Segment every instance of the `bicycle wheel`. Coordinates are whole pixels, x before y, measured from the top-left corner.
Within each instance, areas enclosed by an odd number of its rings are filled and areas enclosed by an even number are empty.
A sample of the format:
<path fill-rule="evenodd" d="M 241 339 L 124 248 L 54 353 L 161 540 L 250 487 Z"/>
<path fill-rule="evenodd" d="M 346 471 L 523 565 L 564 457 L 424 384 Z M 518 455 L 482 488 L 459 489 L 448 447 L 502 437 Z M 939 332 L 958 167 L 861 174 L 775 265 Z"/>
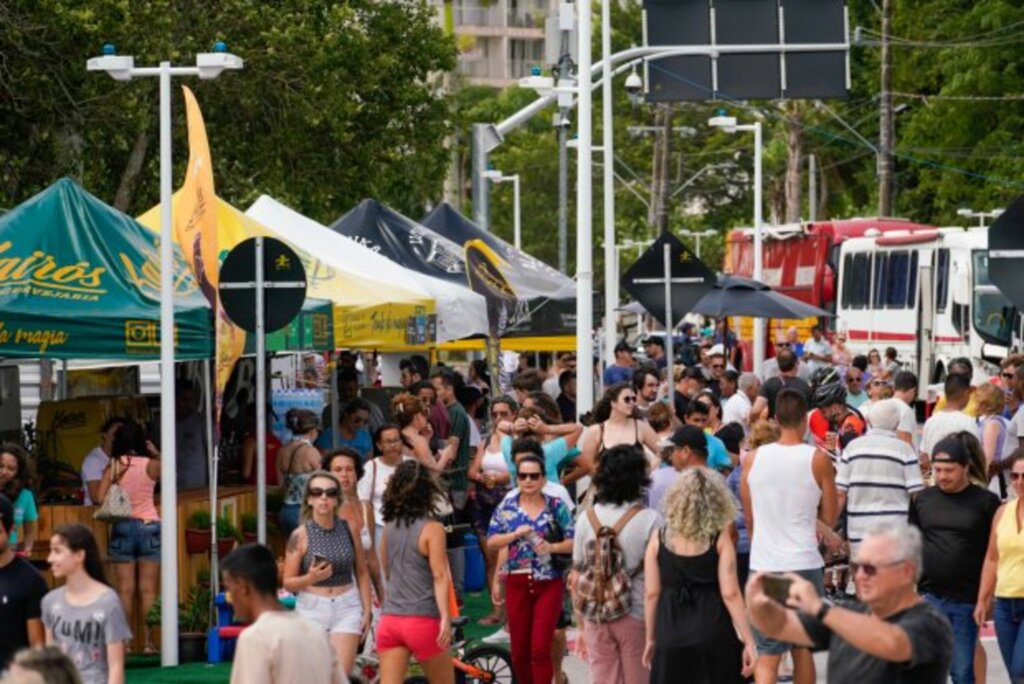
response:
<path fill-rule="evenodd" d="M 486 673 L 484 677 L 479 678 L 466 675 L 464 680 L 469 684 L 513 684 L 515 679 L 509 652 L 505 649 L 497 646 L 486 645 L 469 649 L 462 661 L 479 669 Z"/>

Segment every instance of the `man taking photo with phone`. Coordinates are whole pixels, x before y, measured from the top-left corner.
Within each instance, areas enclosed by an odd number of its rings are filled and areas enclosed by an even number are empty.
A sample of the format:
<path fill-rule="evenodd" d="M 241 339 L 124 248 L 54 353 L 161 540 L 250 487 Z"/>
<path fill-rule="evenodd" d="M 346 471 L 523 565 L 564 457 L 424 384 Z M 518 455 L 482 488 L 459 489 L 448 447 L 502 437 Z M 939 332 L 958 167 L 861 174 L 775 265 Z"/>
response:
<path fill-rule="evenodd" d="M 920 532 L 915 527 L 877 526 L 866 534 L 851 565 L 860 603 L 844 609 L 823 598 L 814 584 L 791 572 L 781 578 L 758 572 L 747 582 L 746 597 L 751 620 L 755 628 L 774 639 L 803 647 L 829 651 L 827 681 L 863 684 L 888 684 L 902 682 L 921 684 L 945 684 L 949 673 L 953 643 L 952 631 L 943 614 L 920 596 L 916 588 L 922 564 L 922 541 Z M 765 589 L 770 586 L 778 592 L 773 599 Z"/>

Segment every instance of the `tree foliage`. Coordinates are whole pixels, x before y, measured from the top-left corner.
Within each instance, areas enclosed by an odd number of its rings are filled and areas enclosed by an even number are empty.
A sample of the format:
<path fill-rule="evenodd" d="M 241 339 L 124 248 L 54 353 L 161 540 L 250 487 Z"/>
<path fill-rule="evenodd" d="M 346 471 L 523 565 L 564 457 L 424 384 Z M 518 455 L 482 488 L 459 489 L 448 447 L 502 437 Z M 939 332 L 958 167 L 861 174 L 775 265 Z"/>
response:
<path fill-rule="evenodd" d="M 455 67 L 455 45 L 436 20 L 436 10 L 424 0 L 284 0 L 270 4 L 253 0 L 225 0 L 218 3 L 110 0 L 13 0 L 0 4 L 0 206 L 12 206 L 64 175 L 72 175 L 94 193 L 134 214 L 158 202 L 157 83 L 151 77 L 118 84 L 102 74 L 88 73 L 84 63 L 110 41 L 142 67 L 164 60 L 186 65 L 220 39 L 245 60 L 245 69 L 210 81 L 184 80 L 196 93 L 206 120 L 219 195 L 243 206 L 262 193 L 270 194 L 319 220 L 331 221 L 363 198 L 372 196 L 414 215 L 440 194 L 448 157 L 441 143 L 452 130 L 451 112 L 438 75 Z M 178 79 L 173 89 L 175 178 L 179 183 L 188 149 Z"/>

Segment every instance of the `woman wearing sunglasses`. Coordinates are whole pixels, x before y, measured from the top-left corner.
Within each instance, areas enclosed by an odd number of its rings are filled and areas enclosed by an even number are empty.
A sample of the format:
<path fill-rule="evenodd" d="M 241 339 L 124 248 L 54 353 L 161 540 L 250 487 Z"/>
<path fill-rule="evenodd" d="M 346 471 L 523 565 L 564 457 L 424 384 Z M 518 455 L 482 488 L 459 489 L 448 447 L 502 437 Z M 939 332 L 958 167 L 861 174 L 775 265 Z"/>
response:
<path fill-rule="evenodd" d="M 357 550 L 348 524 L 338 517 L 341 500 L 341 484 L 333 474 L 321 470 L 313 473 L 306 484 L 302 508 L 302 524 L 294 530 L 287 543 L 284 571 L 284 588 L 297 595 L 296 611 L 326 630 L 344 673 L 351 670 L 360 641 L 369 626 L 371 614 L 370 581 L 364 554 Z"/>
<path fill-rule="evenodd" d="M 545 482 L 543 449 L 535 440 L 524 439 L 514 442 L 513 453 L 516 457 L 518 493 L 511 494 L 496 509 L 489 528 L 488 547 L 498 551 L 507 548 L 508 558 L 505 591 L 513 666 L 519 684 L 549 684 L 553 677 L 552 645 L 559 616 L 562 610 L 564 569 L 551 554 L 568 554 L 572 551 L 573 523 L 568 507 L 559 499 L 547 496 L 542 492 Z"/>
<path fill-rule="evenodd" d="M 648 423 L 636 416 L 637 395 L 630 383 L 619 383 L 608 388 L 594 410 L 594 422 L 583 435 L 581 448 L 583 453 L 576 463 L 585 474 L 591 473 L 605 451 L 612 447 L 624 444 L 631 444 L 648 450 L 652 457 L 660 453 L 660 442 L 658 436 Z"/>
<path fill-rule="evenodd" d="M 339 447 L 347 447 L 353 449 L 359 453 L 364 461 L 369 457 L 373 449 L 373 444 L 368 426 L 370 418 L 371 409 L 368 403 L 361 399 L 357 398 L 350 401 L 342 410 L 337 428 L 337 438 L 334 434 L 335 428 L 329 428 L 322 433 L 315 443 L 316 447 L 325 453 Z"/>
<path fill-rule="evenodd" d="M 1024 508 L 1019 504 L 1024 495 L 1024 449 L 1017 449 L 1010 460 L 1009 477 L 1015 498 L 1002 505 L 996 512 L 993 520 L 987 553 L 983 567 L 978 599 L 974 614 L 975 620 L 980 627 L 992 611 L 999 649 L 1011 680 L 1015 682 L 1024 681 L 1024 532 Z M 993 595 L 995 599 L 994 612 L 992 605 Z"/>

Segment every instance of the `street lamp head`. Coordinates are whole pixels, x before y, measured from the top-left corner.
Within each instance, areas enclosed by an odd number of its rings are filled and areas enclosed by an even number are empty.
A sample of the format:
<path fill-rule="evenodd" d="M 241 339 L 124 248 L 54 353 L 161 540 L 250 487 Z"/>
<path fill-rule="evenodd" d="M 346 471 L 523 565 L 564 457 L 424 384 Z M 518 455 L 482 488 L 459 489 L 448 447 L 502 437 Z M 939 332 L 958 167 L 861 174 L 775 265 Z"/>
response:
<path fill-rule="evenodd" d="M 737 122 L 736 118 L 722 114 L 720 109 L 720 113 L 708 120 L 708 125 L 712 127 L 719 128 L 728 133 L 735 133 L 737 129 Z"/>
<path fill-rule="evenodd" d="M 974 214 L 973 210 L 969 208 L 959 208 L 956 213 L 959 217 L 968 218 L 973 218 Z"/>
<path fill-rule="evenodd" d="M 134 67 L 134 58 L 130 56 L 120 56 L 116 54 L 116 45 L 107 42 L 102 49 L 102 56 L 92 58 L 87 61 L 87 71 L 106 71 L 113 79 L 121 81 L 131 80 Z"/>
<path fill-rule="evenodd" d="M 244 64 L 242 58 L 226 51 L 226 46 L 222 41 L 213 47 L 215 52 L 197 54 L 196 61 L 200 79 L 207 80 L 217 78 L 225 70 L 238 70 L 243 68 Z M 219 47 L 223 47 L 224 51 L 217 51 Z"/>
<path fill-rule="evenodd" d="M 482 173 L 483 178 L 489 180 L 493 182 L 500 182 L 503 176 L 501 171 L 492 169 L 488 169 Z"/>
<path fill-rule="evenodd" d="M 571 127 L 572 123 L 570 118 L 565 114 L 561 112 L 556 112 L 553 118 L 553 125 L 556 129 L 563 130 L 561 129 L 567 130 Z"/>
<path fill-rule="evenodd" d="M 538 65 L 534 65 L 531 69 L 531 75 L 534 76 L 541 76 L 542 74 L 542 70 L 540 66 Z"/>
<path fill-rule="evenodd" d="M 641 103 L 643 99 L 643 93 L 644 85 L 643 80 L 637 72 L 635 66 L 625 80 L 625 88 L 630 101 L 633 105 L 637 105 Z"/>

